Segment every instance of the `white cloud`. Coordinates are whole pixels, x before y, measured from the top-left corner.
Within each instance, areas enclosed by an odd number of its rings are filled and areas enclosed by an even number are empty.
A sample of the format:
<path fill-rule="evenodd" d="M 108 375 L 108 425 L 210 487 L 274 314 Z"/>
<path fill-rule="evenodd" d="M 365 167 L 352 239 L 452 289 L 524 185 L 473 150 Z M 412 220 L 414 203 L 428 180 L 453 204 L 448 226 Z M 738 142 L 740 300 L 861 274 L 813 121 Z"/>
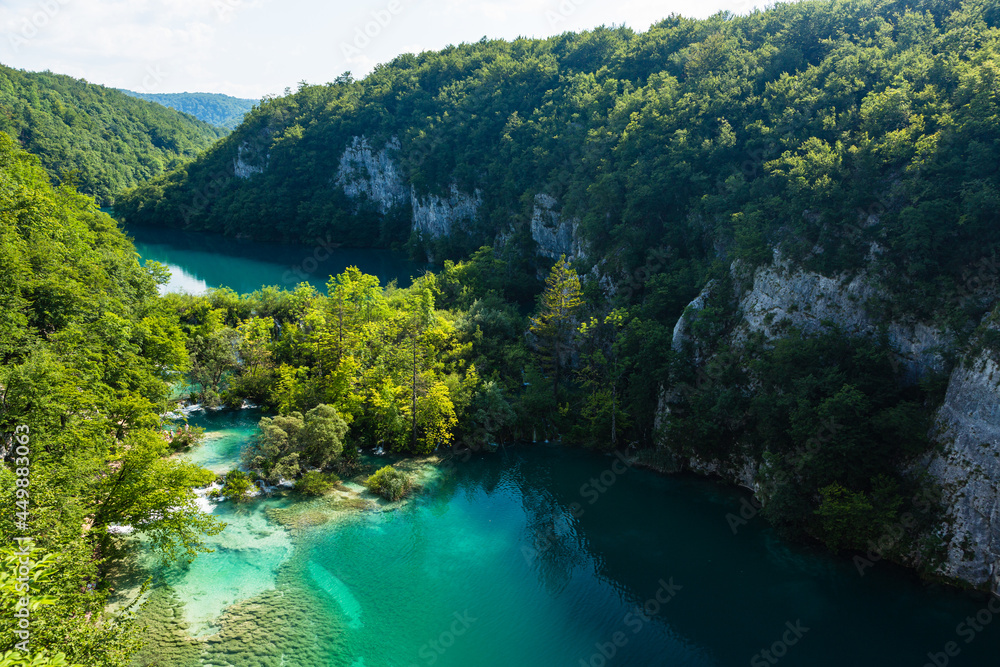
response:
<path fill-rule="evenodd" d="M 0 26 L 7 38 L 0 37 L 0 63 L 30 70 L 48 69 L 116 87 L 145 88 L 155 92 L 208 91 L 258 98 L 305 79 L 311 82 L 328 82 L 347 69 L 360 76 L 400 53 L 432 49 L 482 38 L 540 37 L 602 25 L 625 24 L 641 31 L 672 13 L 703 17 L 724 9 L 748 12 L 758 0 L 618 0 L 612 3 L 601 0 L 358 0 L 348 3 L 311 0 L 34 0 L 4 0 L 0 12 Z"/>

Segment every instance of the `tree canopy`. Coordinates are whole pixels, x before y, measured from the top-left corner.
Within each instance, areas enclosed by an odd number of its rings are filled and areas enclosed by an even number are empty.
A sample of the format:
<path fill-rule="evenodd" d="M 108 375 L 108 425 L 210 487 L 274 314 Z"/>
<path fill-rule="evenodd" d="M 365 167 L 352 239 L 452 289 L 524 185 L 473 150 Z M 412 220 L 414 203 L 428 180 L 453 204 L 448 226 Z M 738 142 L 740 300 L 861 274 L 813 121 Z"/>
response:
<path fill-rule="evenodd" d="M 159 105 L 130 97 L 119 91 L 50 72 L 28 72 L 0 66 L 0 130 L 15 138 L 25 150 L 37 156 L 53 182 L 76 186 L 81 193 L 93 195 L 101 206 L 112 206 L 117 195 L 169 170 L 177 168 L 211 145 L 225 132 L 193 117 Z"/>

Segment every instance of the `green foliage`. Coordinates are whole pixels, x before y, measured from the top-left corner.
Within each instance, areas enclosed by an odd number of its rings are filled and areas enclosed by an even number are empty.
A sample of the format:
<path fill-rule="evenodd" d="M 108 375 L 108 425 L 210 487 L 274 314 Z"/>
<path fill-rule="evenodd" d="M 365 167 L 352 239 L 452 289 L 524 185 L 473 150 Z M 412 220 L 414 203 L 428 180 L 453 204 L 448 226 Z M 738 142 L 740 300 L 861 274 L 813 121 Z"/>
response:
<path fill-rule="evenodd" d="M 295 490 L 304 495 L 311 496 L 319 496 L 327 494 L 340 479 L 335 475 L 323 473 L 315 470 L 305 472 L 295 483 Z"/>
<path fill-rule="evenodd" d="M 326 468 L 338 460 L 344 448 L 344 438 L 348 429 L 347 424 L 334 407 L 322 404 L 307 412 L 305 416 L 298 412 L 260 420 L 260 430 L 253 443 L 244 451 L 244 458 L 247 465 L 272 483 L 277 483 L 280 479 L 295 479 L 305 467 Z"/>
<path fill-rule="evenodd" d="M 349 428 L 333 406 L 320 405 L 306 413 L 304 425 L 299 437 L 303 450 L 304 458 L 309 464 L 322 468 L 327 466 L 340 457 L 344 447 L 344 436 Z"/>
<path fill-rule="evenodd" d="M 0 130 L 17 140 L 25 150 L 38 156 L 51 179 L 95 197 L 101 206 L 112 206 L 119 194 L 169 170 L 177 168 L 206 148 L 222 135 L 221 130 L 171 109 L 127 96 L 119 91 L 46 71 L 34 73 L 0 66 Z"/>
<path fill-rule="evenodd" d="M 52 187 L 37 158 L 22 152 L 6 134 L 0 133 L 0 382 L 0 437 L 9 444 L 16 433 L 27 438 L 30 455 L 24 458 L 7 446 L 0 470 L 0 541 L 7 544 L 24 533 L 14 522 L 19 500 L 14 491 L 14 470 L 30 462 L 29 529 L 42 553 L 53 554 L 51 575 L 38 581 L 36 596 L 58 600 L 39 609 L 32 630 L 32 647 L 39 653 L 65 652 L 68 662 L 95 667 L 125 667 L 136 649 L 137 630 L 128 613 L 115 617 L 106 612 L 105 574 L 124 553 L 126 544 L 113 527 L 128 525 L 168 558 L 199 551 L 204 535 L 220 531 L 223 525 L 196 509 L 194 488 L 207 482 L 211 474 L 165 457 L 171 449 L 160 428 L 159 414 L 167 410 L 168 382 L 188 368 L 183 337 L 175 313 L 158 298 L 156 274 L 138 265 L 133 246 L 92 200 L 67 187 Z M 3 629 L 0 653 L 13 649 L 13 635 Z"/>
<path fill-rule="evenodd" d="M 605 273 L 635 277 L 623 292 L 630 301 L 643 301 L 665 286 L 648 277 L 681 269 L 703 272 L 720 253 L 751 265 L 770 262 L 773 250 L 827 273 L 866 264 L 873 242 L 884 251 L 874 262 L 888 269 L 893 309 L 928 312 L 945 308 L 965 269 L 1000 242 L 997 102 L 990 94 L 998 52 L 997 13 L 983 10 L 979 0 L 925 2 L 827 0 L 784 4 L 742 16 L 720 14 L 701 21 L 672 16 L 641 34 L 620 26 L 541 39 L 487 40 L 394 59 L 360 81 L 346 79 L 324 86 L 304 86 L 297 94 L 262 101 L 232 135 L 189 165 L 129 194 L 118 209 L 130 222 L 207 229 L 262 238 L 310 239 L 327 234 L 350 246 L 406 243 L 411 231 L 409 202 L 383 214 L 369 201 L 352 202 L 329 184 L 345 148 L 362 135 L 377 152 L 395 137 L 400 147 L 388 149 L 419 198 L 447 193 L 452 184 L 484 197 L 478 218 L 443 238 L 418 242 L 441 258 L 466 256 L 486 242 L 497 247 L 495 259 L 507 261 L 504 290 L 537 267 L 530 227 L 537 193 L 555 196 L 565 217 L 576 217 L 591 261 L 606 260 Z M 500 272 L 480 272 L 489 259 L 467 266 L 469 290 L 495 289 Z M 245 180 L 230 178 L 239 156 L 263 172 Z M 649 252 L 660 252 L 670 260 L 649 264 Z M 676 295 L 700 287 L 692 279 Z"/>
<path fill-rule="evenodd" d="M 185 451 L 197 446 L 203 441 L 205 433 L 205 429 L 201 427 L 191 427 L 186 423 L 175 430 L 168 430 L 167 436 L 170 449 L 174 451 Z"/>
<path fill-rule="evenodd" d="M 552 373 L 553 396 L 558 402 L 558 394 L 562 370 L 566 363 L 564 356 L 572 348 L 572 337 L 577 326 L 576 315 L 582 304 L 582 297 L 580 281 L 576 271 L 568 264 L 563 256 L 552 269 L 546 281 L 546 287 L 539 299 L 538 315 L 531 319 L 530 331 L 537 337 L 544 367 Z"/>
<path fill-rule="evenodd" d="M 387 500 L 394 502 L 403 498 L 411 490 L 412 482 L 408 476 L 390 465 L 382 468 L 368 478 L 365 483 L 369 491 L 381 496 Z"/>
<path fill-rule="evenodd" d="M 249 501 L 255 488 L 252 479 L 243 471 L 236 469 L 225 474 L 225 479 L 221 491 L 222 495 L 234 503 L 244 503 Z"/>
<path fill-rule="evenodd" d="M 228 130 L 234 130 L 242 121 L 245 115 L 257 104 L 256 100 L 238 98 L 216 93 L 141 93 L 122 89 L 121 92 L 129 96 L 160 104 L 192 116 L 208 124 Z"/>
<path fill-rule="evenodd" d="M 808 531 L 835 549 L 863 547 L 870 536 L 892 521 L 884 513 L 896 510 L 915 484 L 901 473 L 907 463 L 929 450 L 930 419 L 925 388 L 905 384 L 886 342 L 846 336 L 836 330 L 809 336 L 794 331 L 767 348 L 753 344 L 745 349 L 720 353 L 675 402 L 666 425 L 668 441 L 706 458 L 727 457 L 737 442 L 765 461 L 759 478 L 766 501 L 765 514 L 775 523 L 791 531 Z"/>

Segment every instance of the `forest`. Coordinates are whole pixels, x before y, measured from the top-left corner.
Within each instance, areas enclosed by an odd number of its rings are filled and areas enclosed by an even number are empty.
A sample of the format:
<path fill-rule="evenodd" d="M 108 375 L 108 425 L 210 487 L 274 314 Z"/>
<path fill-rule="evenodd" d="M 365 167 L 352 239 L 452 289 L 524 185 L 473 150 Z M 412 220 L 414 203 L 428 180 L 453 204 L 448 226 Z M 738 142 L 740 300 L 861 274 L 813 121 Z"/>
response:
<path fill-rule="evenodd" d="M 342 243 L 359 247 L 432 244 L 434 257 L 458 259 L 502 236 L 509 260 L 530 271 L 536 253 L 529 226 L 535 194 L 546 193 L 560 202 L 564 218 L 577 220 L 589 261 L 582 272 L 601 262 L 604 274 L 632 274 L 661 252 L 656 286 L 671 285 L 663 318 L 672 320 L 700 288 L 713 261 L 739 259 L 751 265 L 770 262 L 773 251 L 827 274 L 864 265 L 873 245 L 891 295 L 886 308 L 923 314 L 943 309 L 961 272 L 997 243 L 997 105 L 995 94 L 998 9 L 983 0 L 834 0 L 787 4 L 741 16 L 720 14 L 704 21 L 672 16 L 644 32 L 606 27 L 544 39 L 488 40 L 394 59 L 360 81 L 346 73 L 324 85 L 301 84 L 296 94 L 262 101 L 237 131 L 188 164 L 125 195 L 115 210 L 130 224 L 183 227 L 265 239 L 307 240 L 332 235 Z M 417 195 L 446 194 L 453 183 L 463 192 L 481 191 L 483 203 L 473 223 L 436 240 L 412 238 L 409 204 L 384 213 L 353 205 L 333 183 L 343 149 L 358 135 L 376 147 L 398 138 L 396 160 Z M 239 157 L 261 171 L 249 179 L 234 178 L 232 164 Z M 650 281 L 634 292 L 635 301 L 661 300 Z"/>
<path fill-rule="evenodd" d="M 94 200 L 67 185 L 52 186 L 38 159 L 20 150 L 10 137 L 0 132 L 0 248 L 2 316 L 0 323 L 0 431 L 4 432 L 0 526 L 5 567 L 0 584 L 5 614 L 0 622 L 5 652 L 13 648 L 18 585 L 11 566 L 17 563 L 14 536 L 32 535 L 32 574 L 44 592 L 32 598 L 33 637 L 35 665 L 127 665 L 139 639 L 129 611 L 113 617 L 105 613 L 108 574 L 123 557 L 113 526 L 134 525 L 166 559 L 191 557 L 199 551 L 202 535 L 220 531 L 223 526 L 193 506 L 194 489 L 211 481 L 212 474 L 166 457 L 170 450 L 160 431 L 160 415 L 166 407 L 169 385 L 188 365 L 185 340 L 176 316 L 157 295 L 157 275 L 139 266 L 132 245 L 111 217 L 99 211 Z M 27 488 L 14 483 L 26 466 L 31 471 Z M 10 653 L 3 664 L 22 664 Z"/>
<path fill-rule="evenodd" d="M 127 95 L 165 106 L 193 116 L 206 123 L 232 131 L 242 122 L 244 115 L 257 104 L 256 100 L 238 98 L 216 93 L 146 93 L 124 90 L 120 90 Z"/>
<path fill-rule="evenodd" d="M 25 72 L 0 65 L 0 130 L 16 139 L 24 149 L 39 157 L 53 182 L 76 186 L 80 192 L 93 196 L 101 206 L 111 206 L 119 194 L 181 165 L 212 145 L 225 132 L 195 118 L 161 106 L 130 97 L 119 91 L 50 72 Z"/>
<path fill-rule="evenodd" d="M 351 465 L 358 451 L 384 449 L 400 456 L 451 455 L 543 440 L 626 454 L 638 463 L 666 471 L 678 456 L 724 457 L 740 447 L 763 458 L 764 513 L 783 533 L 850 551 L 896 525 L 909 498 L 935 498 L 933 483 L 904 474 L 905 463 L 932 451 L 931 417 L 943 398 L 945 378 L 935 374 L 908 382 L 886 338 L 788 330 L 775 342 L 756 336 L 735 347 L 726 336 L 737 316 L 734 279 L 779 256 L 833 277 L 865 267 L 885 291 L 878 317 L 919 316 L 949 325 L 961 345 L 1000 346 L 983 322 L 995 295 L 955 298 L 973 266 L 997 248 L 1000 193 L 1000 8 L 984 0 L 828 0 L 698 20 L 672 16 L 643 33 L 613 27 L 537 40 L 486 40 L 398 58 L 358 81 L 349 74 L 259 103 L 230 135 L 168 109 L 65 77 L 0 69 L 0 452 L 0 536 L 11 545 L 30 495 L 33 570 L 43 591 L 32 610 L 38 666 L 123 667 L 140 646 L 133 612 L 107 613 L 111 576 L 132 554 L 116 528 L 131 525 L 168 561 L 192 558 L 225 526 L 194 506 L 195 490 L 215 480 L 214 474 L 169 457 L 178 445 L 160 431 L 174 386 L 190 385 L 192 398 L 208 406 L 257 404 L 268 412 L 229 489 L 286 479 L 308 494 Z M 307 284 L 240 295 L 223 287 L 200 296 L 157 294 L 167 277 L 163 266 L 139 264 L 131 241 L 101 206 L 111 204 L 124 222 L 292 241 L 331 235 L 349 246 L 402 248 L 440 262 L 404 289 L 349 267 L 320 291 Z M 397 159 L 415 193 L 481 190 L 483 204 L 470 226 L 435 240 L 414 235 L 407 206 L 381 212 L 368 201 L 356 207 L 333 182 L 344 146 L 363 134 L 376 146 L 398 138 Z M 570 259 L 539 258 L 529 225 L 537 193 L 555 197 L 577 226 L 587 252 Z M 943 545 L 929 530 L 939 518 L 936 507 L 892 546 L 890 560 L 920 553 L 925 573 L 933 571 Z M 673 344 L 675 323 L 709 284 L 715 285 L 691 327 L 712 358 L 705 369 Z M 383 468 L 370 483 L 394 497 L 406 487 Z M 0 584 L 4 609 L 17 607 L 16 581 L 5 573 Z M 680 387 L 665 421 L 661 406 L 664 386 Z M 233 164 L 244 158 L 261 170 L 237 179 Z M 31 488 L 19 495 L 16 478 L 29 465 Z M 11 639 L 14 616 L 4 613 L 0 633 Z M 9 547 L 1 554 L 9 571 L 19 556 Z"/>

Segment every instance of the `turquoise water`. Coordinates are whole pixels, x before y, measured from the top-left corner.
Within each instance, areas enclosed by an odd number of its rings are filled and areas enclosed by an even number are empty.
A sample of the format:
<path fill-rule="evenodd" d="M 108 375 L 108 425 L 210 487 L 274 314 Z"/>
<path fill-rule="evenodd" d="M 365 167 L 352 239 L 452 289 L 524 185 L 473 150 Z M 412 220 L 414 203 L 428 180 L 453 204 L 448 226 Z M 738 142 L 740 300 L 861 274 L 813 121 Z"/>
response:
<path fill-rule="evenodd" d="M 215 553 L 202 555 L 190 569 L 171 577 L 193 631 L 217 652 L 200 665 L 482 666 L 623 665 L 721 666 L 774 664 L 759 652 L 773 649 L 786 665 L 923 665 L 953 641 L 960 652 L 949 665 L 995 665 L 1000 654 L 1000 618 L 971 634 L 957 626 L 986 607 L 986 599 L 922 583 L 903 571 L 881 562 L 859 577 L 850 560 L 782 541 L 762 520 L 753 520 L 734 536 L 725 517 L 739 511 L 742 493 L 699 478 L 660 476 L 644 470 L 624 468 L 611 457 L 553 446 L 521 446 L 470 460 L 433 476 L 409 503 L 363 510 L 337 511 L 320 501 L 298 502 L 293 497 L 258 501 L 243 509 L 220 503 L 213 511 L 230 523 Z M 227 435 L 209 440 L 193 460 L 233 464 L 241 442 L 251 435 L 258 413 L 220 412 L 196 415 L 191 422 Z M 226 604 L 265 601 L 238 616 L 243 639 L 211 642 L 220 624 L 234 637 L 235 621 L 218 620 Z M 280 512 L 299 511 L 311 518 L 287 530 L 274 520 Z M 602 476 L 607 487 L 603 493 L 592 492 Z M 648 615 L 636 609 L 649 601 Z M 281 640 L 294 635 L 294 646 Z"/>
<path fill-rule="evenodd" d="M 133 239 L 141 260 L 154 260 L 167 265 L 171 272 L 171 280 L 164 291 L 203 294 L 208 288 L 229 287 L 240 293 L 248 293 L 268 284 L 290 289 L 302 282 L 308 282 L 324 293 L 329 276 L 341 273 L 349 266 L 356 266 L 364 272 L 378 277 L 385 283 L 396 279 L 401 287 L 409 286 L 412 277 L 422 273 L 422 267 L 409 261 L 400 253 L 385 250 L 337 248 L 328 240 L 322 240 L 313 245 L 290 245 L 259 243 L 213 234 L 151 228 L 129 227 L 125 231 Z"/>

